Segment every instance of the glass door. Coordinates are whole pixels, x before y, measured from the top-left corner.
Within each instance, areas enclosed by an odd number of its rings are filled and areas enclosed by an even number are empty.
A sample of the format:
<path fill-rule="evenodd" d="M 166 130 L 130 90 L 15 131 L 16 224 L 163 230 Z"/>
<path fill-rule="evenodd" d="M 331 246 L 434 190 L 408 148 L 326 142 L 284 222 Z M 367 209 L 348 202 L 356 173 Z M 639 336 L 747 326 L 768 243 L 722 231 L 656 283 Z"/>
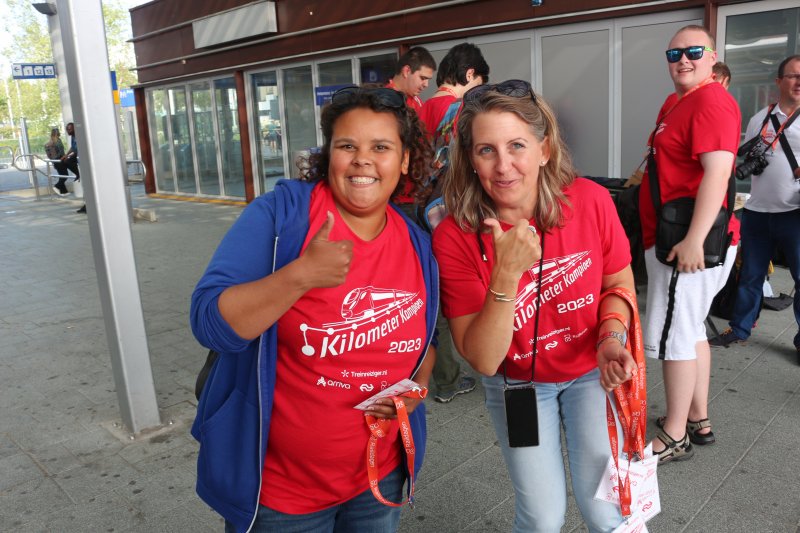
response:
<path fill-rule="evenodd" d="M 284 167 L 283 132 L 280 110 L 281 99 L 278 87 L 276 71 L 262 73 L 255 74 L 251 77 L 254 113 L 253 121 L 254 126 L 257 168 L 262 181 L 262 192 L 267 192 L 273 189 L 276 182 L 280 179 L 286 177 Z"/>
<path fill-rule="evenodd" d="M 283 81 L 286 129 L 286 147 L 289 153 L 290 176 L 295 178 L 299 176 L 298 164 L 309 155 L 311 149 L 317 146 L 317 140 L 314 108 L 315 104 L 311 65 L 305 65 L 283 70 Z"/>
<path fill-rule="evenodd" d="M 214 118 L 211 89 L 208 82 L 192 83 L 189 88 L 191 94 L 194 143 L 197 164 L 199 188 L 199 193 L 207 195 L 220 195 L 221 188 L 214 128 Z"/>
<path fill-rule="evenodd" d="M 238 115 L 238 103 L 234 77 L 214 80 L 215 98 L 219 136 L 219 149 L 222 165 L 223 196 L 236 197 L 245 197 L 243 164 Z"/>

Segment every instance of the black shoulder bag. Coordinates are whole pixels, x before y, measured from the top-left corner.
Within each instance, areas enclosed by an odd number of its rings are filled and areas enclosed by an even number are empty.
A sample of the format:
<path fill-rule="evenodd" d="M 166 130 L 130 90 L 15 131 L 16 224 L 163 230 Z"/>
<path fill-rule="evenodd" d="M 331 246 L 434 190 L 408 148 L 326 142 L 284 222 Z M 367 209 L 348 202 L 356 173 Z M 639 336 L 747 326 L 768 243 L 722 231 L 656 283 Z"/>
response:
<path fill-rule="evenodd" d="M 652 146 L 653 135 L 651 141 L 647 158 L 651 197 L 655 210 L 657 223 L 656 230 L 656 258 L 662 263 L 669 266 L 677 266 L 677 258 L 667 262 L 667 257 L 674 246 L 684 239 L 687 235 L 694 211 L 695 197 L 681 197 L 662 204 L 656 164 Z M 735 200 L 735 185 L 732 175 L 728 181 L 727 200 L 727 205 L 721 208 L 703 244 L 704 251 L 705 267 L 710 268 L 723 264 L 733 235 L 728 230 L 728 224 L 733 212 L 733 208 Z"/>

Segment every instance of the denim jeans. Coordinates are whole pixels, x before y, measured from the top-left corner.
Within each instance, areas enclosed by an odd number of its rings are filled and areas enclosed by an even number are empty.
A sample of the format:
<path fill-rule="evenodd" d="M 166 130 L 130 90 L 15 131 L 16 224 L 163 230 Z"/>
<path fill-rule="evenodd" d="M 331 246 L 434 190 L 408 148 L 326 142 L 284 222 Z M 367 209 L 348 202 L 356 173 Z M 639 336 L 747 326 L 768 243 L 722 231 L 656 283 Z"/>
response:
<path fill-rule="evenodd" d="M 780 246 L 784 252 L 795 286 L 795 290 L 793 306 L 795 318 L 800 328 L 800 209 L 779 213 L 763 213 L 745 209 L 742 216 L 741 231 L 742 262 L 736 299 L 730 325 L 737 337 L 744 339 L 749 337 L 760 308 L 763 291 L 763 281 L 776 246 Z M 800 347 L 800 330 L 794 338 L 795 347 Z"/>
<path fill-rule="evenodd" d="M 287 514 L 259 505 L 256 519 L 251 529 L 251 533 L 391 533 L 397 531 L 401 507 L 390 507 L 382 504 L 374 497 L 371 490 L 367 489 L 350 500 L 320 511 L 297 515 Z M 385 499 L 394 502 L 401 502 L 404 495 L 403 488 L 405 476 L 402 465 L 378 482 L 380 490 Z M 226 533 L 235 533 L 235 528 L 226 521 Z"/>
<path fill-rule="evenodd" d="M 561 432 L 562 423 L 564 428 L 573 492 L 586 525 L 591 532 L 611 531 L 622 523 L 622 517 L 618 506 L 593 498 L 611 454 L 606 419 L 606 394 L 599 382 L 599 371 L 595 369 L 573 381 L 560 383 L 536 383 L 540 443 L 538 447 L 510 448 L 508 442 L 502 374 L 482 379 L 486 392 L 486 405 L 492 419 L 515 492 L 514 533 L 558 532 L 564 524 L 567 504 L 566 476 L 562 449 Z"/>

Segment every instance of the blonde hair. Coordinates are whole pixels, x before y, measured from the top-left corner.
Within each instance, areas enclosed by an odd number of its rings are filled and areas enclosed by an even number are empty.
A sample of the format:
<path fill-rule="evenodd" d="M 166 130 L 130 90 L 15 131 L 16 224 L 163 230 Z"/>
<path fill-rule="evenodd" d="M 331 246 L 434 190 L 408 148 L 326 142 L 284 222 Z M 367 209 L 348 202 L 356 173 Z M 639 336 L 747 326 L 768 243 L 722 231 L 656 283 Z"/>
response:
<path fill-rule="evenodd" d="M 544 231 L 562 224 L 563 204 L 570 205 L 562 189 L 574 182 L 575 172 L 568 150 L 560 134 L 556 117 L 549 105 L 537 94 L 535 104 L 530 96 L 523 97 L 507 96 L 488 89 L 475 101 L 466 101 L 458 118 L 457 133 L 450 157 L 450 164 L 443 188 L 443 197 L 447 209 L 462 229 L 469 231 L 477 231 L 485 218 L 498 218 L 498 210 L 490 196 L 485 192 L 472 166 L 470 155 L 472 150 L 472 123 L 479 114 L 490 112 L 505 112 L 512 113 L 529 125 L 531 132 L 538 141 L 549 143 L 550 153 L 546 164 L 540 168 L 537 183 L 537 199 L 534 211 L 534 221 Z"/>

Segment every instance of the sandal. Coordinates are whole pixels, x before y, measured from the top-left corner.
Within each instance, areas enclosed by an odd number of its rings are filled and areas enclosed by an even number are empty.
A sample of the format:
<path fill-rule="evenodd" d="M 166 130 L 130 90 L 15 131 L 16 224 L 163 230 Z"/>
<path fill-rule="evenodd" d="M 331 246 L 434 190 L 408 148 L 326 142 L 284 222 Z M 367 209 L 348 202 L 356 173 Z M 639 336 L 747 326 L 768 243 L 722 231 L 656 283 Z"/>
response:
<path fill-rule="evenodd" d="M 687 421 L 687 433 L 691 442 L 698 445 L 706 445 L 713 444 L 716 440 L 713 432 L 709 431 L 706 433 L 700 433 L 700 430 L 711 427 L 710 420 L 706 418 L 698 421 Z"/>
<path fill-rule="evenodd" d="M 678 442 L 661 429 L 655 437 L 665 444 L 666 448 L 660 452 L 654 452 L 658 457 L 658 465 L 675 460 L 676 461 L 685 460 L 691 458 L 694 453 L 694 449 L 689 439 L 688 433 Z"/>
<path fill-rule="evenodd" d="M 711 424 L 708 418 L 697 421 L 687 421 L 687 433 L 691 442 L 697 445 L 707 445 L 715 443 L 716 439 L 714 433 L 710 431 L 706 433 L 700 433 L 700 430 L 711 427 Z M 655 424 L 659 429 L 663 429 L 666 416 L 657 417 Z"/>

